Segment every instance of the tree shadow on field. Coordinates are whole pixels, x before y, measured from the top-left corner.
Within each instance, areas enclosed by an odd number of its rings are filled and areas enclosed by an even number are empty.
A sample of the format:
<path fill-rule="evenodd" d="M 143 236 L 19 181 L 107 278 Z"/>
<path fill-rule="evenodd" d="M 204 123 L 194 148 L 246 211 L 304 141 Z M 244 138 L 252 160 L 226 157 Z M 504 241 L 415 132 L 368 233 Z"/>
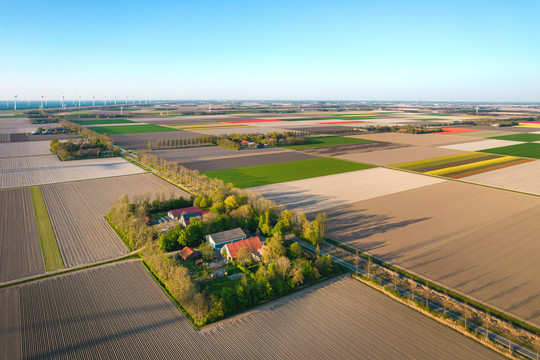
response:
<path fill-rule="evenodd" d="M 196 331 L 184 316 L 169 304 L 160 304 L 158 305 L 148 305 L 113 311 L 107 311 L 61 320 L 56 319 L 45 321 L 32 318 L 30 324 L 24 324 L 23 339 L 35 339 L 29 353 L 25 354 L 21 359 L 78 357 L 84 354 L 99 354 L 106 357 L 104 351 L 114 343 L 120 353 L 136 355 L 139 351 L 143 351 L 148 345 L 141 341 L 153 333 L 167 334 L 172 331 L 181 334 L 191 333 L 181 346 L 185 348 L 190 347 L 192 352 L 198 351 L 198 344 L 193 341 L 198 339 Z M 59 334 L 64 334 L 63 341 L 58 341 Z M 178 336 L 176 342 L 182 342 L 182 337 Z M 70 336 L 65 337 L 66 333 L 71 333 Z M 103 328 L 104 324 L 110 324 Z"/>
<path fill-rule="evenodd" d="M 375 235 L 385 233 L 417 223 L 431 219 L 430 217 L 415 218 L 398 221 L 394 221 L 392 216 L 367 213 L 368 209 L 346 209 L 344 206 L 336 209 L 332 209 L 328 211 L 329 216 L 328 221 L 329 229 L 329 233 L 341 241 L 346 242 L 358 242 L 358 240 L 365 239 Z M 381 240 L 380 241 L 364 242 L 359 243 L 355 246 L 361 248 L 362 251 L 368 251 L 373 250 L 383 245 L 387 241 Z"/>
<path fill-rule="evenodd" d="M 250 189 L 261 194 L 271 200 L 280 205 L 286 205 L 288 209 L 299 209 L 305 212 L 315 212 L 331 206 L 342 205 L 330 196 L 318 195 L 306 190 L 291 189 L 289 190 L 281 188 L 271 185 L 274 188 L 265 189 L 261 186 L 261 191 L 257 191 L 257 188 Z"/>

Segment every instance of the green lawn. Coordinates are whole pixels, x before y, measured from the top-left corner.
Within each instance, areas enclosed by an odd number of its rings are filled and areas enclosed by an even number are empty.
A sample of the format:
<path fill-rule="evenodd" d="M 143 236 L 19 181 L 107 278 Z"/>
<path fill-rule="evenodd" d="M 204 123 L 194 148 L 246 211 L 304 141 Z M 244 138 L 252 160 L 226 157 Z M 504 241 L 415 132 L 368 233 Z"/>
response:
<path fill-rule="evenodd" d="M 540 141 L 540 134 L 524 133 L 520 133 L 518 134 L 505 135 L 501 136 L 491 137 L 489 138 L 494 139 L 507 140 L 516 141 L 529 142 Z"/>
<path fill-rule="evenodd" d="M 322 137 L 308 138 L 308 144 L 302 145 L 293 145 L 281 146 L 281 148 L 292 149 L 292 150 L 309 148 L 318 147 L 330 146 L 343 145 L 347 145 L 361 143 L 371 142 L 371 140 L 344 137 L 336 136 L 330 136 L 326 137 Z"/>
<path fill-rule="evenodd" d="M 42 194 L 39 186 L 34 186 L 30 188 L 39 238 L 45 269 L 47 272 L 65 268 L 64 265 L 50 220 Z"/>
<path fill-rule="evenodd" d="M 281 163 L 246 167 L 205 172 L 207 176 L 221 179 L 227 183 L 232 183 L 239 188 L 245 188 L 285 182 L 335 174 L 365 169 L 375 167 L 370 165 L 329 158 L 317 158 Z"/>
<path fill-rule="evenodd" d="M 540 144 L 536 143 L 523 143 L 525 144 L 520 144 L 488 149 L 480 151 L 482 152 L 496 154 L 524 157 L 540 159 Z"/>
<path fill-rule="evenodd" d="M 70 121 L 77 124 L 83 125 L 87 125 L 116 124 L 131 123 L 135 123 L 135 121 L 133 121 L 125 119 L 98 119 L 94 120 L 68 120 Z"/>
<path fill-rule="evenodd" d="M 160 126 L 152 124 L 142 124 L 140 125 L 129 125 L 121 126 L 123 125 L 115 126 L 99 126 L 88 128 L 94 131 L 99 133 L 116 134 L 122 134 L 145 133 L 161 132 L 176 131 L 181 131 L 181 130 L 165 127 Z"/>

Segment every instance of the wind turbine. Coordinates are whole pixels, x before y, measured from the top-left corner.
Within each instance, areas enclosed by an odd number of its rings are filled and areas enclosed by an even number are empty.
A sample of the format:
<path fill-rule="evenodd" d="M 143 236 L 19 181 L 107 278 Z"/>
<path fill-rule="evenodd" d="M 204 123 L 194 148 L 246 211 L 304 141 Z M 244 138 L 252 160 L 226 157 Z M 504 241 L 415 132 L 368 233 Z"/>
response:
<path fill-rule="evenodd" d="M 14 98 L 15 98 L 14 105 L 14 110 L 16 110 L 17 102 L 17 95 L 15 95 Z"/>
<path fill-rule="evenodd" d="M 81 96 L 79 96 L 79 105 L 78 105 L 80 108 L 81 104 Z"/>
<path fill-rule="evenodd" d="M 43 102 L 44 96 L 41 96 L 41 109 L 43 109 Z"/>
<path fill-rule="evenodd" d="M 107 103 L 107 96 L 105 96 L 104 99 L 104 104 L 106 107 Z"/>
<path fill-rule="evenodd" d="M 114 104 L 117 105 L 117 98 L 115 95 L 114 100 Z"/>
<path fill-rule="evenodd" d="M 93 96 L 92 102 L 92 106 L 95 106 L 95 96 Z"/>

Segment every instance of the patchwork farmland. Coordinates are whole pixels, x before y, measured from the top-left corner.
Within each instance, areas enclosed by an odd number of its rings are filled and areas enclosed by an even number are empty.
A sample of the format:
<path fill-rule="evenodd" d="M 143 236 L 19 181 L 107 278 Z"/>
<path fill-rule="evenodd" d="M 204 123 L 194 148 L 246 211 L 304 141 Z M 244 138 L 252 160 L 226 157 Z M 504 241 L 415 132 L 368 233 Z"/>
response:
<path fill-rule="evenodd" d="M 5 335 L 1 337 L 0 355 L 16 358 L 44 358 L 75 359 L 93 357 L 138 358 L 173 357 L 206 359 L 219 357 L 260 359 L 265 358 L 356 358 L 360 352 L 367 357 L 402 358 L 490 358 L 497 359 L 501 357 L 480 345 L 365 286 L 349 278 L 323 283 L 197 332 L 169 299 L 139 262 L 131 261 L 87 270 L 6 289 L 0 289 L 1 311 L 0 331 Z"/>
<path fill-rule="evenodd" d="M 523 163 L 531 160 L 510 156 L 487 155 L 487 154 L 471 152 L 424 160 L 392 165 L 392 167 L 419 172 L 431 175 L 435 175 L 448 177 L 456 179 L 472 175 Z"/>
<path fill-rule="evenodd" d="M 119 257 L 127 253 L 126 247 L 106 221 L 105 216 L 113 201 L 124 194 L 131 195 L 149 193 L 153 195 L 160 190 L 179 196 L 189 197 L 188 194 L 160 179 L 153 175 L 146 174 L 129 176 L 41 186 L 43 194 L 62 256 L 66 267 L 72 267 Z"/>
<path fill-rule="evenodd" d="M 288 209 L 293 209 L 308 213 L 320 211 L 338 205 L 343 205 L 412 189 L 438 183 L 446 180 L 383 168 L 370 169 L 295 181 L 251 188 L 251 190 L 262 195 L 278 204 L 286 205 Z"/>
<path fill-rule="evenodd" d="M 106 177 L 110 177 L 143 173 L 145 171 L 123 159 L 117 158 L 107 158 L 69 161 L 62 162 L 54 155 L 44 155 L 42 156 L 32 156 L 22 157 L 0 158 L 0 188 L 7 188 L 18 187 L 74 181 Z"/>
<path fill-rule="evenodd" d="M 30 191 L 27 187 L 19 189 L 0 190 L 0 214 L 2 214 L 2 226 L 0 226 L 0 282 L 11 280 L 45 272 L 40 246 Z"/>
<path fill-rule="evenodd" d="M 6 143 L 0 143 L 0 158 L 19 157 L 31 156 L 42 155 L 51 155 L 50 146 L 50 141 L 37 141 L 35 142 L 28 142 Z"/>
<path fill-rule="evenodd" d="M 229 169 L 205 172 L 207 176 L 218 178 L 228 183 L 232 183 L 239 188 L 244 188 L 285 182 L 328 175 L 371 168 L 372 166 L 358 163 L 354 163 L 336 159 L 324 158 L 310 159 L 281 163 Z"/>
<path fill-rule="evenodd" d="M 166 132 L 175 131 L 179 131 L 179 130 L 167 127 L 157 125 L 153 124 L 132 124 L 128 125 L 101 126 L 92 126 L 90 129 L 98 133 L 117 134 L 126 134 L 145 133 Z"/>

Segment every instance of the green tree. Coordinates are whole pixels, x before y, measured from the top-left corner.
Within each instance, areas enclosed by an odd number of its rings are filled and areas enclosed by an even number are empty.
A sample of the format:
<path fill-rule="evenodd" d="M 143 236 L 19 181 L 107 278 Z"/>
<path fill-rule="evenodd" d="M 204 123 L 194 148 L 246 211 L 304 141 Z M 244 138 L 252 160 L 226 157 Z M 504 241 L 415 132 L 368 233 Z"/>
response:
<path fill-rule="evenodd" d="M 230 315 L 234 313 L 236 311 L 237 305 L 237 296 L 236 291 L 231 288 L 227 287 L 223 287 L 221 291 L 220 297 L 223 305 L 223 310 L 226 315 Z"/>
<path fill-rule="evenodd" d="M 295 242 L 290 246 L 290 250 L 291 254 L 294 258 L 298 258 L 303 256 L 303 252 L 301 246 L 297 243 L 299 242 Z"/>
<path fill-rule="evenodd" d="M 317 220 L 319 228 L 319 232 L 321 239 L 322 239 L 326 238 L 326 234 L 328 226 L 328 218 L 327 213 L 323 212 L 324 213 L 318 213 L 316 217 L 316 222 Z"/>
<path fill-rule="evenodd" d="M 207 242 L 203 242 L 199 249 L 201 252 L 202 256 L 204 260 L 210 262 L 214 260 L 215 255 L 215 251 L 213 247 Z"/>
<path fill-rule="evenodd" d="M 147 146 L 149 150 L 152 150 L 152 144 L 151 140 L 149 140 Z"/>
<path fill-rule="evenodd" d="M 252 262 L 251 252 L 247 246 L 242 246 L 238 251 L 235 260 L 239 263 L 243 265 L 248 265 Z"/>
<path fill-rule="evenodd" d="M 312 243 L 313 245 L 317 245 L 320 244 L 321 238 L 320 229 L 319 224 L 317 220 L 314 220 L 314 221 L 306 225 L 303 235 L 305 239 Z"/>

